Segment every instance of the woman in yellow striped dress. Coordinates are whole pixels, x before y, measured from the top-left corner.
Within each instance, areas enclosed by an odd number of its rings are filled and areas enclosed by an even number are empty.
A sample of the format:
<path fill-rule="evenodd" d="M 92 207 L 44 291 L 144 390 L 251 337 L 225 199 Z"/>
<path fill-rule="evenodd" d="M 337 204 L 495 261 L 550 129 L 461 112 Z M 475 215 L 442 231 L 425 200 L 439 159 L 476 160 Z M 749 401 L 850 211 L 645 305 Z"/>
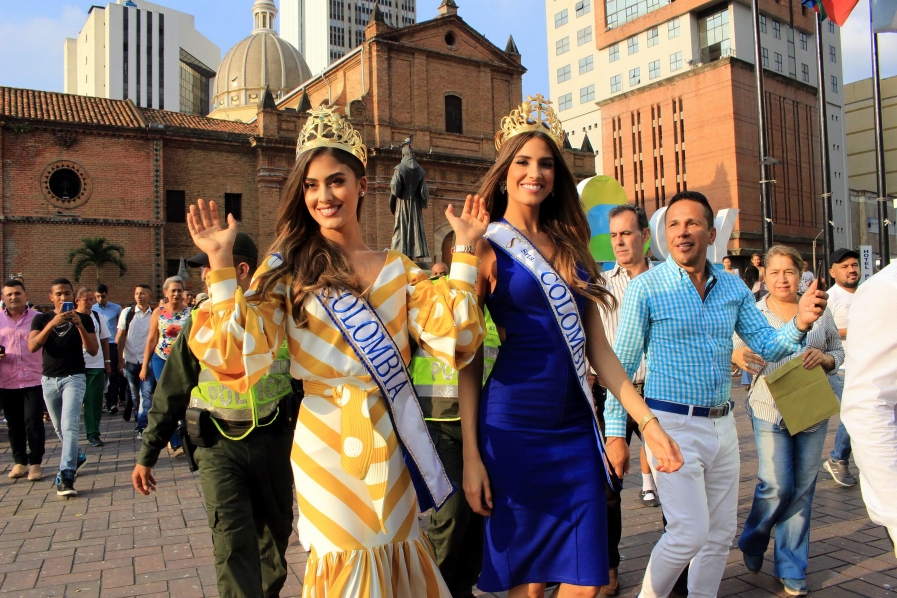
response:
<path fill-rule="evenodd" d="M 367 186 L 364 169 L 366 151 L 357 132 L 332 109 L 313 110 L 299 140 L 298 159 L 284 190 L 272 252 L 258 270 L 250 290 L 243 294 L 236 285 L 230 252 L 238 225 L 229 215 L 226 229 L 219 224 L 215 204 L 191 206 L 188 225 L 195 244 L 209 256 L 212 271 L 208 278 L 212 309 L 198 316 L 190 341 L 191 350 L 227 385 L 243 393 L 256 383 L 272 363 L 273 352 L 287 336 L 290 351 L 292 377 L 303 380 L 306 393 L 300 412 L 291 455 L 300 507 L 300 540 L 310 550 L 303 591 L 304 598 L 451 598 L 433 559 L 432 549 L 418 528 L 419 505 L 441 504 L 452 490 L 432 445 L 413 391 L 405 383 L 410 337 L 455 369 L 470 362 L 484 337 L 485 327 L 474 290 L 479 260 L 471 253 L 489 221 L 481 202 L 468 201 L 459 217 L 450 208 L 445 212 L 461 247 L 455 247 L 450 277 L 432 281 L 402 253 L 371 251 L 363 242 L 358 217 Z"/>

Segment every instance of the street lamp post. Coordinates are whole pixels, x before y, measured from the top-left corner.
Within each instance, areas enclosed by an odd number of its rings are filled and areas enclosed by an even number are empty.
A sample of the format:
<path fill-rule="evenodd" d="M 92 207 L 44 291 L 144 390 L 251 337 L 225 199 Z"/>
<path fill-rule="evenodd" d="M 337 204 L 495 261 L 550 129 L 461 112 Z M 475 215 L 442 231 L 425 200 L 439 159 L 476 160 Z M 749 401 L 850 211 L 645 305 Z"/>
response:
<path fill-rule="evenodd" d="M 823 53 L 824 44 L 823 37 L 822 17 L 820 13 L 816 13 L 817 77 L 817 93 L 820 134 L 820 154 L 822 165 L 821 180 L 822 184 L 823 230 L 824 249 L 823 253 L 824 269 L 826 273 L 830 270 L 829 258 L 834 249 L 834 226 L 832 212 L 832 201 L 828 128 L 827 104 L 825 86 L 825 77 Z"/>
<path fill-rule="evenodd" d="M 881 109 L 880 70 L 879 64 L 878 35 L 872 25 L 871 30 L 872 56 L 873 112 L 876 156 L 878 217 L 879 221 L 879 248 L 881 269 L 885 267 L 890 263 L 889 235 L 891 224 L 888 219 L 887 206 L 888 198 L 884 154 L 883 133 Z"/>
<path fill-rule="evenodd" d="M 773 231 L 771 217 L 770 188 L 769 189 L 770 176 L 769 165 L 766 161 L 768 141 L 766 127 L 766 113 L 765 98 L 760 30 L 759 0 L 752 0 L 752 12 L 755 47 L 754 48 L 756 89 L 757 93 L 758 124 L 759 142 L 759 154 L 761 158 L 760 185 L 762 237 L 764 253 L 770 249 L 773 243 Z"/>

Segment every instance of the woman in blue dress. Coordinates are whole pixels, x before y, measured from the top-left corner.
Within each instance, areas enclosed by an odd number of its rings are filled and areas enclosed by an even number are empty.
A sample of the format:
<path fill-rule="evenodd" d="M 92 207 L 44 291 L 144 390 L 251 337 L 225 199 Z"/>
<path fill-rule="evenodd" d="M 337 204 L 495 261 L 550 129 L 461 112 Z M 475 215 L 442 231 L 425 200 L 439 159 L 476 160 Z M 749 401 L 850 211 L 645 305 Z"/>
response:
<path fill-rule="evenodd" d="M 509 598 L 543 597 L 546 582 L 560 582 L 557 598 L 593 597 L 608 580 L 605 491 L 606 476 L 603 448 L 594 415 L 594 405 L 585 378 L 589 361 L 607 388 L 640 424 L 660 471 L 673 472 L 683 464 L 677 444 L 665 434 L 629 380 L 605 338 L 598 308 L 613 308 L 613 300 L 600 284 L 601 275 L 588 249 L 589 230 L 572 175 L 561 154 L 563 131 L 547 101 L 536 95 L 503 120 L 495 141 L 500 154 L 479 189 L 494 224 L 475 250 L 481 261 L 477 289 L 481 304 L 487 305 L 502 336 L 502 346 L 491 374 L 481 392 L 482 348 L 472 364 L 460 372 L 459 391 L 464 453 L 464 491 L 473 511 L 487 516 L 483 567 L 478 587 L 485 591 L 509 591 Z"/>

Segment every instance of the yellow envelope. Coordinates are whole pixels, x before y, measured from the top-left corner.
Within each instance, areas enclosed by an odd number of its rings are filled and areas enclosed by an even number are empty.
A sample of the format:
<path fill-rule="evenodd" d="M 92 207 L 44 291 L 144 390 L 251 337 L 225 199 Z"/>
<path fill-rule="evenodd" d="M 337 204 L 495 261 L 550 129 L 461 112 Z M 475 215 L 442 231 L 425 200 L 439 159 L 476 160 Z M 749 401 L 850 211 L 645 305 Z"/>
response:
<path fill-rule="evenodd" d="M 840 412 L 840 403 L 832 389 L 822 367 L 819 365 L 809 370 L 803 367 L 802 360 L 801 354 L 766 376 L 766 383 L 788 430 L 792 436 L 813 426 Z"/>

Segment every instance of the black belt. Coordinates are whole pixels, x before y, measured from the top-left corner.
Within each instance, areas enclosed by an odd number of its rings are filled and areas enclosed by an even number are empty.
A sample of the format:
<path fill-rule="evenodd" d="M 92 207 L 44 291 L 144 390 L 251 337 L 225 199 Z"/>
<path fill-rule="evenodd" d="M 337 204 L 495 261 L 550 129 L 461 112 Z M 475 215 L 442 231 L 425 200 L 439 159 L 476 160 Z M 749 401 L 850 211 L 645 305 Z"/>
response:
<path fill-rule="evenodd" d="M 220 427 L 220 430 L 229 435 L 234 436 L 245 433 L 252 427 L 252 421 L 232 421 L 226 420 L 212 416 Z M 279 416 L 279 410 L 267 416 L 259 419 L 256 425 L 256 431 L 261 430 L 266 430 L 274 421 Z"/>
<path fill-rule="evenodd" d="M 734 408 L 734 401 L 730 401 L 721 405 L 710 407 L 705 407 L 693 406 L 685 404 L 646 398 L 645 401 L 650 409 L 684 415 L 689 415 L 700 417 L 719 418 L 728 415 Z"/>

